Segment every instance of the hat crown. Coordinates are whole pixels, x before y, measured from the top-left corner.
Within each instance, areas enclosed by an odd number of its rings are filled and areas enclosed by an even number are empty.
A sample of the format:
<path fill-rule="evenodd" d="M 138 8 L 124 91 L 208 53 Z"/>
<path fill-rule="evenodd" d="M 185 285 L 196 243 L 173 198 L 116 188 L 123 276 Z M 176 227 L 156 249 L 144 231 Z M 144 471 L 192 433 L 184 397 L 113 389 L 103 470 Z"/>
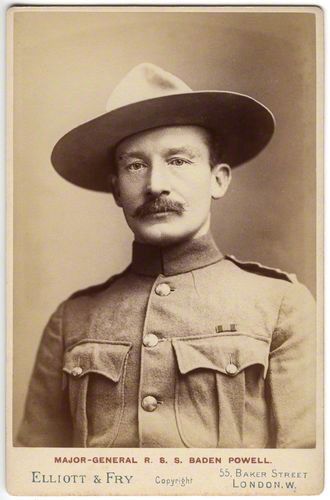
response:
<path fill-rule="evenodd" d="M 133 68 L 120 82 L 115 88 L 107 101 L 106 110 L 108 112 L 120 107 L 149 99 L 178 94 L 189 93 L 193 90 L 183 81 L 174 75 L 151 63 L 141 63 Z"/>

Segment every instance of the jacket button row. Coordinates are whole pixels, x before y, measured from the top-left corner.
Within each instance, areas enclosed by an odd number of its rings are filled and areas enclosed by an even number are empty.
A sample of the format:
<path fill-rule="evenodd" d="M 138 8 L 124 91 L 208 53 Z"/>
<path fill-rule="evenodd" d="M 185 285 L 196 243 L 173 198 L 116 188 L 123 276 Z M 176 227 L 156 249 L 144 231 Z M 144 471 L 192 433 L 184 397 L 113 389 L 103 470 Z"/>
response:
<path fill-rule="evenodd" d="M 143 341 L 143 345 L 146 347 L 154 347 L 158 344 L 159 340 L 157 336 L 154 334 L 148 334 L 144 336 Z"/>
<path fill-rule="evenodd" d="M 83 371 L 81 367 L 79 366 L 77 366 L 72 369 L 71 374 L 75 377 L 81 375 Z"/>
<path fill-rule="evenodd" d="M 230 375 L 235 375 L 237 373 L 238 369 L 236 365 L 232 363 L 230 363 L 226 366 L 225 370 L 226 368 L 226 373 Z"/>
<path fill-rule="evenodd" d="M 166 283 L 159 283 L 155 288 L 155 293 L 160 296 L 167 296 L 171 293 L 171 289 L 169 285 Z"/>
<path fill-rule="evenodd" d="M 141 404 L 143 409 L 148 412 L 152 412 L 156 410 L 158 404 L 156 398 L 152 396 L 148 396 L 144 397 Z"/>

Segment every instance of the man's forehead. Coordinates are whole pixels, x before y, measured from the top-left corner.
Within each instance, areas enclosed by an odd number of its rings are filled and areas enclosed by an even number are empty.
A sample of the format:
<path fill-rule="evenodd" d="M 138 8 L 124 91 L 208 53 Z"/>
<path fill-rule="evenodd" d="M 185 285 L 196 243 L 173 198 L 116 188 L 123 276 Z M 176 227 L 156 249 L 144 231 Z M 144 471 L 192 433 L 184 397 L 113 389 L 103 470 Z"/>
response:
<path fill-rule="evenodd" d="M 173 152 L 185 149 L 187 152 L 197 150 L 202 146 L 209 145 L 210 137 L 210 132 L 201 127 L 197 126 L 185 125 L 187 126 L 179 126 L 159 127 L 138 133 L 123 140 L 116 148 L 116 157 L 119 158 L 144 148 L 159 149 L 164 148 L 173 150 Z"/>

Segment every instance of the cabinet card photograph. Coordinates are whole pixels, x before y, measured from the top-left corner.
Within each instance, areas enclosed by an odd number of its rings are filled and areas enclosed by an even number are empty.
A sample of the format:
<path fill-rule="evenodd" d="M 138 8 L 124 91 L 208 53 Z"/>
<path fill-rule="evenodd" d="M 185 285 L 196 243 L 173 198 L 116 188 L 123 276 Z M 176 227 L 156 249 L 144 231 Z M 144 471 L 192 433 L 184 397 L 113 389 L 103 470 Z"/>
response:
<path fill-rule="evenodd" d="M 304 495 L 321 493 L 323 486 L 323 294 L 323 205 L 322 194 L 323 170 L 323 12 L 319 7 L 22 7 L 9 8 L 7 21 L 8 129 L 8 268 L 7 487 L 12 495 Z"/>

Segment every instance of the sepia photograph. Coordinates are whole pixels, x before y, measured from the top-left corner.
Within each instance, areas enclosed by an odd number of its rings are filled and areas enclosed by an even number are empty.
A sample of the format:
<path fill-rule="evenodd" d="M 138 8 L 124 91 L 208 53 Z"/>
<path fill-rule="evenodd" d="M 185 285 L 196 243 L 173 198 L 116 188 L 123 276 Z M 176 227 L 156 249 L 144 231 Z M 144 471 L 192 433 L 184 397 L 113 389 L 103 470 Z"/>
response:
<path fill-rule="evenodd" d="M 18 494 L 55 494 L 42 483 L 62 482 L 40 480 L 48 475 L 39 468 L 28 469 L 27 456 L 51 452 L 48 470 L 74 452 L 86 464 L 96 452 L 113 456 L 111 449 L 119 449 L 122 461 L 137 452 L 142 475 L 148 459 L 142 449 L 152 450 L 153 462 L 184 464 L 192 455 L 217 454 L 221 463 L 240 463 L 227 453 L 246 454 L 247 463 L 270 464 L 284 455 L 286 466 L 305 474 L 301 460 L 322 464 L 322 289 L 322 220 L 320 186 L 322 179 L 322 95 L 319 91 L 322 73 L 322 10 L 318 8 L 150 7 L 14 7 L 8 11 L 9 36 L 11 159 L 8 191 L 12 196 L 12 286 L 8 288 L 12 307 L 9 336 L 9 397 L 7 441 L 11 456 L 24 456 L 26 475 Z M 156 484 L 168 486 L 158 494 L 234 494 L 235 479 L 223 487 L 205 479 L 179 493 L 156 475 L 150 491 L 157 494 Z M 290 468 L 287 477 L 298 481 L 301 494 L 315 493 L 321 489 L 321 469 L 309 476 L 293 476 Z M 272 487 L 237 486 L 236 494 L 269 494 L 277 487 L 271 480 Z M 147 493 L 140 483 L 122 493 L 115 479 L 116 494 Z M 300 457 L 295 465 L 290 458 L 289 449 Z M 85 494 L 100 494 L 90 484 Z M 290 494 L 290 487 L 281 485 L 281 494 Z"/>

